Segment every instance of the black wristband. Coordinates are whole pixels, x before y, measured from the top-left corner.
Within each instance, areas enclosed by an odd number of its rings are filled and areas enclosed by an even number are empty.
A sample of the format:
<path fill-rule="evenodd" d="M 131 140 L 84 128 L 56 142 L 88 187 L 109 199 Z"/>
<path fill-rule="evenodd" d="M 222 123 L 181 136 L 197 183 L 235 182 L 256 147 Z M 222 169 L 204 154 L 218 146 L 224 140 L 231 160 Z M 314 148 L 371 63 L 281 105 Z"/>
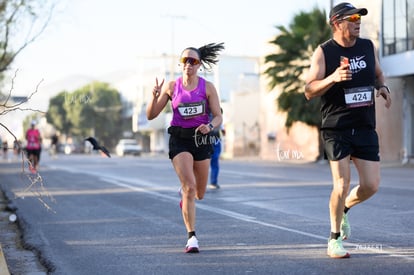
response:
<path fill-rule="evenodd" d="M 212 123 L 209 123 L 208 125 L 211 131 L 212 130 L 214 129 L 214 125 L 213 127 Z"/>
<path fill-rule="evenodd" d="M 384 85 L 382 85 L 378 87 L 378 90 L 382 88 L 385 88 L 390 95 L 390 91 L 388 87 L 389 86 Z"/>

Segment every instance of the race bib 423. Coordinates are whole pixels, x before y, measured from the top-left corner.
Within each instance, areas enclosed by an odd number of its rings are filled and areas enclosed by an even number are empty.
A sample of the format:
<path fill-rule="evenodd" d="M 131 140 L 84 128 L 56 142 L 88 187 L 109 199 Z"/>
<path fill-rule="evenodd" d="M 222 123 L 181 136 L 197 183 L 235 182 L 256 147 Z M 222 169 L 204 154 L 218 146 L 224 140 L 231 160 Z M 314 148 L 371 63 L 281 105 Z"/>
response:
<path fill-rule="evenodd" d="M 181 116 L 186 119 L 194 117 L 201 115 L 205 113 L 205 101 L 200 101 L 202 102 L 188 103 L 180 103 L 178 107 L 177 108 Z"/>

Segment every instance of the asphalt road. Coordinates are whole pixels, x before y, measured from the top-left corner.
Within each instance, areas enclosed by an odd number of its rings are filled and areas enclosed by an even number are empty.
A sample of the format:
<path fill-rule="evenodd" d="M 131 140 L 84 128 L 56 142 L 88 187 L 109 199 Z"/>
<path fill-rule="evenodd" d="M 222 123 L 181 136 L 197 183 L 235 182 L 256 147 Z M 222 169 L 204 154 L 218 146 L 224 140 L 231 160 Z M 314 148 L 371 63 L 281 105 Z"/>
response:
<path fill-rule="evenodd" d="M 104 158 L 98 155 L 87 156 L 76 155 L 72 156 L 60 156 L 56 161 L 43 156 L 39 177 L 31 177 L 32 185 L 26 175 L 21 173 L 21 163 L 0 163 L 1 188 L 11 195 L 22 230 L 26 247 L 33 248 L 50 274 L 329 274 L 412 274 L 414 270 L 414 183 L 414 169 L 407 167 L 383 167 L 380 191 L 370 200 L 352 209 L 349 215 L 352 231 L 351 239 L 344 244 L 351 254 L 351 259 L 331 259 L 326 256 L 326 245 L 329 232 L 328 199 L 331 189 L 331 177 L 328 165 L 249 161 L 222 161 L 220 177 L 221 189 L 208 191 L 204 200 L 197 202 L 197 233 L 201 252 L 197 254 L 185 254 L 186 232 L 182 221 L 177 192 L 179 184 L 167 156 L 145 157 Z M 353 170 L 353 184 L 356 184 L 356 174 Z"/>

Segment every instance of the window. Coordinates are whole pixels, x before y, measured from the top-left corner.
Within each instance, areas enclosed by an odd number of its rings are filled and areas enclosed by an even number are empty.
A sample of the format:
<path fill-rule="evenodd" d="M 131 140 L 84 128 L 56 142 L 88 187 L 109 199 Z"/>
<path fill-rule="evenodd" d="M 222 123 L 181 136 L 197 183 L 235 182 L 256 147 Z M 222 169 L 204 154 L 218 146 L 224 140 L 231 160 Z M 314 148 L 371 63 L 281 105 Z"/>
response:
<path fill-rule="evenodd" d="M 409 15 L 414 13 L 414 0 L 383 0 L 382 13 L 383 46 L 383 56 L 395 54 L 414 49 L 414 17 Z"/>

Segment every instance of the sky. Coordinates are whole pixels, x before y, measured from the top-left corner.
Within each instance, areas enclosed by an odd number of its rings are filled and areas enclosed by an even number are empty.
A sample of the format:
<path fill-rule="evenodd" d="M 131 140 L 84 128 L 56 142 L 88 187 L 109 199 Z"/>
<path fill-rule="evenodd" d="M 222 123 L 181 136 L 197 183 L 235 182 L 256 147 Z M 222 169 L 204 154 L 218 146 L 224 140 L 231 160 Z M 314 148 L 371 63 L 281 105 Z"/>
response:
<path fill-rule="evenodd" d="M 128 0 L 60 0 L 53 13 L 53 17 L 46 29 L 39 38 L 18 55 L 10 70 L 13 74 L 18 68 L 18 74 L 14 84 L 17 95 L 24 95 L 43 79 L 41 85 L 47 85 L 71 75 L 86 75 L 94 77 L 122 69 L 136 67 L 138 58 L 144 56 L 158 56 L 162 54 L 180 54 L 181 50 L 189 46 L 199 47 L 210 42 L 224 42 L 226 47 L 223 54 L 230 55 L 261 56 L 269 52 L 270 46 L 268 42 L 277 35 L 276 25 L 288 25 L 294 16 L 302 11 L 307 12 L 316 7 L 323 9 L 328 13 L 331 0 L 292 0 L 288 1 L 264 0 L 211 0 L 207 1 L 191 0 L 152 0 L 148 1 Z"/>

